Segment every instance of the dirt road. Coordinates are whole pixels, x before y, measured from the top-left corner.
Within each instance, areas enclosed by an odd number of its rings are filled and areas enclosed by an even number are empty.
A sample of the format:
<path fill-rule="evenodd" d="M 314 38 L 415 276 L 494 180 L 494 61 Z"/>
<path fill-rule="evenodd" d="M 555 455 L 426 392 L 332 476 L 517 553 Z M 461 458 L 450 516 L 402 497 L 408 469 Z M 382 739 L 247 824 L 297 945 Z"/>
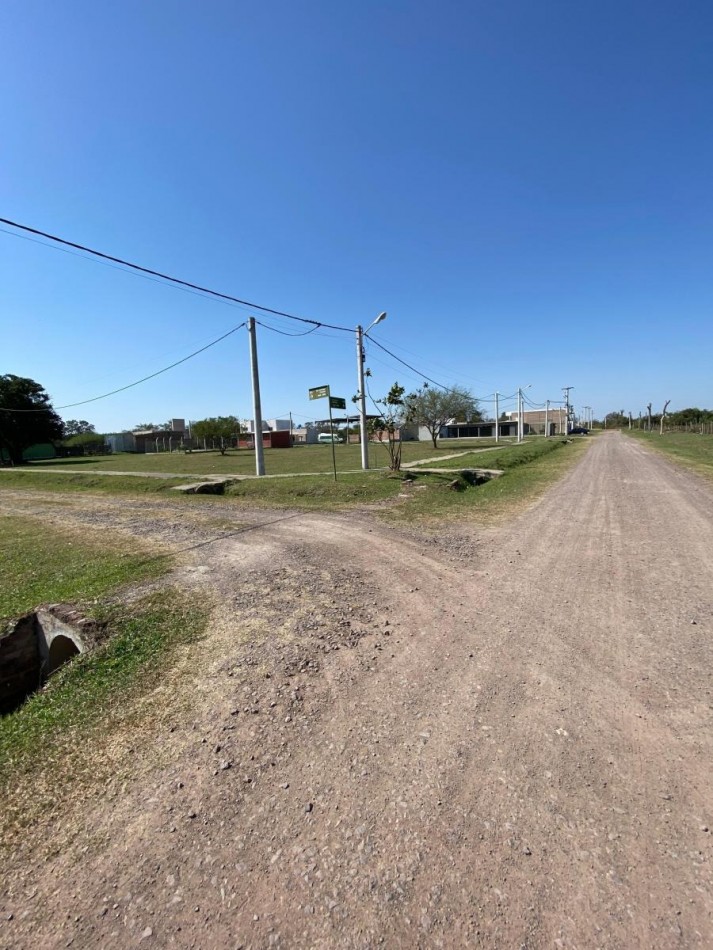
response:
<path fill-rule="evenodd" d="M 218 587 L 223 606 L 195 664 L 193 717 L 160 732 L 138 752 L 134 778 L 109 786 L 102 801 L 86 805 L 83 831 L 61 855 L 37 862 L 25 848 L 6 872 L 0 947 L 276 947 L 701 948 L 713 946 L 713 493 L 703 483 L 614 432 L 596 439 L 578 466 L 541 501 L 505 528 L 487 531 L 464 528 L 440 540 L 399 534 L 363 516 L 254 516 L 266 524 L 187 552 L 180 582 Z M 39 502 L 3 493 L 5 511 L 44 505 L 44 517 L 98 519 L 123 531 L 172 520 L 152 499 L 133 511 L 105 499 L 53 509 L 51 495 Z M 184 547 L 191 528 L 175 508 Z"/>

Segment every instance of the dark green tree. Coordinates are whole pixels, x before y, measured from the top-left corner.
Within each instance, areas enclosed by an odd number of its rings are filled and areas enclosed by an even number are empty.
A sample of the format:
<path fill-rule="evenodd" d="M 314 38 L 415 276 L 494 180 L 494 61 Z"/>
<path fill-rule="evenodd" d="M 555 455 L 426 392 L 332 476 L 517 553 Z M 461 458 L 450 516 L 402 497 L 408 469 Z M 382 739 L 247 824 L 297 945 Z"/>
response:
<path fill-rule="evenodd" d="M 95 429 L 94 426 L 85 420 L 66 420 L 64 423 L 64 437 L 68 438 L 79 435 L 83 435 L 89 433 L 95 433 Z"/>
<path fill-rule="evenodd" d="M 52 406 L 48 395 L 40 384 L 31 379 L 8 374 L 0 376 L 0 455 L 14 464 L 22 464 L 24 450 L 37 443 L 54 443 L 62 439 L 63 433 L 63 422 Z"/>
<path fill-rule="evenodd" d="M 192 438 L 200 440 L 209 439 L 218 443 L 218 447 L 222 455 L 224 455 L 232 440 L 237 439 L 241 431 L 240 421 L 234 415 L 224 417 L 212 417 L 191 423 L 190 429 Z"/>

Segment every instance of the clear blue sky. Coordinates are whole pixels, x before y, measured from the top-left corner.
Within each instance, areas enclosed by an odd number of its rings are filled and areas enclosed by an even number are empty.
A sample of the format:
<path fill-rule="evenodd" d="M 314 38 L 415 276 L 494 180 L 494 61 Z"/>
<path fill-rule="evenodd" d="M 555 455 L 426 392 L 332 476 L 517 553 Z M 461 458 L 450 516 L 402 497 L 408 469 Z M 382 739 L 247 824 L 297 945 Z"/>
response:
<path fill-rule="evenodd" d="M 4 0 L 0 8 L 0 215 L 248 300 L 349 328 L 389 312 L 373 336 L 424 374 L 484 396 L 530 384 L 532 401 L 557 400 L 568 384 L 576 406 L 592 405 L 597 415 L 618 408 L 712 406 L 713 290 L 713 7 L 710 2 L 527 0 L 400 0 L 396 2 L 125 0 L 121 3 Z M 63 406 L 120 387 L 177 359 L 243 321 L 250 313 L 0 232 L 0 372 L 32 376 Z M 127 393 L 60 413 L 110 431 L 146 421 L 251 413 L 247 334 L 243 330 L 194 360 Z M 293 413 L 296 421 L 323 415 L 324 403 L 308 403 L 307 388 L 325 383 L 347 399 L 357 390 L 354 335 L 325 331 L 291 339 L 260 327 L 259 337 L 264 417 Z M 413 388 L 421 379 L 370 345 L 371 392 L 383 395 L 394 380 Z M 263 318 L 275 328 L 300 331 L 284 319 Z"/>

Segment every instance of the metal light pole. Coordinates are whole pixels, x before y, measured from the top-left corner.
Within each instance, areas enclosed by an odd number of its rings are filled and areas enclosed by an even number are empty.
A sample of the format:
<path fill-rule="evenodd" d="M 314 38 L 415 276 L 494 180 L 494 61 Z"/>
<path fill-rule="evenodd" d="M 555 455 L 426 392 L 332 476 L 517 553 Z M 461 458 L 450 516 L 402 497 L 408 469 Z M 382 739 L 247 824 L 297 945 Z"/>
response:
<path fill-rule="evenodd" d="M 497 444 L 499 441 L 499 425 L 498 421 L 499 415 L 499 393 L 495 392 L 494 396 L 495 400 L 495 427 L 494 431 L 495 441 Z"/>
<path fill-rule="evenodd" d="M 363 470 L 369 470 L 367 425 L 366 416 L 366 397 L 364 371 L 365 354 L 363 344 L 363 336 L 374 326 L 384 320 L 387 316 L 386 312 L 381 312 L 367 328 L 365 332 L 360 324 L 356 328 L 357 365 L 358 381 L 358 400 L 360 424 L 361 460 Z"/>

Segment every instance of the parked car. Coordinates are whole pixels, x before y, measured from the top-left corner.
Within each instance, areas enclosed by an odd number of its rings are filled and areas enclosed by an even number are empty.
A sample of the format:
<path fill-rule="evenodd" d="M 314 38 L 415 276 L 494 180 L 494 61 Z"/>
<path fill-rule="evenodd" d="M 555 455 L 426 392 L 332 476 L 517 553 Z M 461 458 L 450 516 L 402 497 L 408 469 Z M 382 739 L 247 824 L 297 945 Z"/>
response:
<path fill-rule="evenodd" d="M 329 433 L 322 433 L 318 435 L 318 443 L 325 444 L 330 444 L 334 443 L 338 444 L 342 443 L 342 439 L 339 435 L 335 434 L 333 435 Z"/>
<path fill-rule="evenodd" d="M 586 427 L 580 426 L 575 426 L 569 429 L 570 434 L 580 434 L 587 435 L 589 430 Z"/>

